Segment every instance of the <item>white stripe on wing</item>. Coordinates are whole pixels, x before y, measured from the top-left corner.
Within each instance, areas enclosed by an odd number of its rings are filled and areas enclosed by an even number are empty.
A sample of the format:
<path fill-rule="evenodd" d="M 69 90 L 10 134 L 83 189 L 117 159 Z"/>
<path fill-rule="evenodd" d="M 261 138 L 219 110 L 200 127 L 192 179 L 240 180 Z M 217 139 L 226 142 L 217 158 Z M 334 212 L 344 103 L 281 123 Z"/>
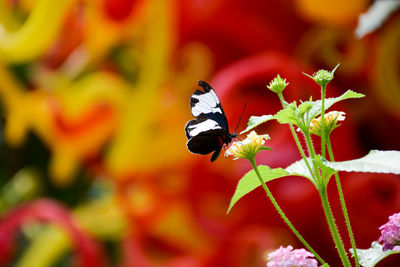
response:
<path fill-rule="evenodd" d="M 218 124 L 216 121 L 209 119 L 193 125 L 190 125 L 188 128 L 189 135 L 192 137 L 196 136 L 202 132 L 208 131 L 211 130 L 222 129 Z"/>

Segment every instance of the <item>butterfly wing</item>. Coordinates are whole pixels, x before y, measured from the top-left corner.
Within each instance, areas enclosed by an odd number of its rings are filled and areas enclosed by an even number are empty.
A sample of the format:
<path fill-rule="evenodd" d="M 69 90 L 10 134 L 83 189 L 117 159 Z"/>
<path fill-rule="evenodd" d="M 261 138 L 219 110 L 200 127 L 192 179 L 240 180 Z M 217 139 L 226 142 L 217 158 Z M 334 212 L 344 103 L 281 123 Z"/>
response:
<path fill-rule="evenodd" d="M 216 121 L 223 128 L 227 130 L 229 129 L 227 119 L 220 102 L 218 97 L 212 87 L 207 83 L 203 81 L 199 81 L 199 85 L 204 89 L 204 91 L 196 90 L 190 99 L 191 112 L 193 116 L 197 118 L 204 117 Z"/>
<path fill-rule="evenodd" d="M 193 153 L 206 155 L 214 151 L 210 161 L 215 161 L 220 153 L 221 150 L 226 140 L 227 131 L 219 126 L 216 122 L 210 119 L 201 118 L 197 119 L 190 120 L 187 124 L 185 128 L 186 134 L 188 138 L 187 146 L 189 151 Z"/>
<path fill-rule="evenodd" d="M 186 135 L 188 139 L 187 146 L 190 152 L 200 154 L 208 154 L 214 151 L 210 161 L 215 161 L 220 153 L 224 143 L 229 143 L 231 139 L 228 130 L 228 122 L 219 100 L 216 94 L 210 85 L 200 80 L 199 84 L 205 91 L 196 90 L 190 99 L 191 110 L 192 114 L 196 119 L 191 120 L 186 124 L 185 129 Z"/>

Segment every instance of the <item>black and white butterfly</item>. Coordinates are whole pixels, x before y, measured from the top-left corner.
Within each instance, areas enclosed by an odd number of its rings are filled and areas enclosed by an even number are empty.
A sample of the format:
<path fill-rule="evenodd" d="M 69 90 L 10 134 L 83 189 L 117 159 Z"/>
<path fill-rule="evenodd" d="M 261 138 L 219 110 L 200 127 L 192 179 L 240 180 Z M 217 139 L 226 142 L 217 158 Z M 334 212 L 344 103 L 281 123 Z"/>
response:
<path fill-rule="evenodd" d="M 187 144 L 188 150 L 193 153 L 205 155 L 214 152 L 211 158 L 211 162 L 215 161 L 218 157 L 224 145 L 228 145 L 232 140 L 232 139 L 237 137 L 237 134 L 229 132 L 228 122 L 218 97 L 212 87 L 204 81 L 199 81 L 198 85 L 204 89 L 204 91 L 200 90 L 196 90 L 190 98 L 191 113 L 196 118 L 191 120 L 186 124 L 185 129 L 186 135 L 188 139 Z"/>

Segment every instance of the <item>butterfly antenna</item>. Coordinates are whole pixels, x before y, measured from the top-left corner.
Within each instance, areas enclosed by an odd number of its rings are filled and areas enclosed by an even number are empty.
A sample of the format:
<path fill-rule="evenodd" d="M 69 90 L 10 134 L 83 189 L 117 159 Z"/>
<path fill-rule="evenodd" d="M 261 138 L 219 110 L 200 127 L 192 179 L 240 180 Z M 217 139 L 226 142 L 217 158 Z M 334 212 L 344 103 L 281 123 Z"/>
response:
<path fill-rule="evenodd" d="M 236 133 L 241 121 L 243 115 L 247 104 L 247 102 L 245 102 L 242 112 L 239 118 L 239 120 L 237 124 L 236 128 L 234 132 Z"/>

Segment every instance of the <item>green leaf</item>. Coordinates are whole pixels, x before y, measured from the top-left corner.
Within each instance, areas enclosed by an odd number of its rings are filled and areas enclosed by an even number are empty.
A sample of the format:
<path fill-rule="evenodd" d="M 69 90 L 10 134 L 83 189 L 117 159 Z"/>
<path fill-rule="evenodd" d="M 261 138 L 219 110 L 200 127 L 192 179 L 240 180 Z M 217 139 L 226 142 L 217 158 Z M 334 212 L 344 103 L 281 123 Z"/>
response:
<path fill-rule="evenodd" d="M 277 121 L 282 124 L 288 123 L 297 125 L 300 124 L 299 118 L 296 115 L 296 108 L 297 110 L 296 102 L 292 102 L 283 109 L 281 110 L 276 114 L 274 116 Z"/>
<path fill-rule="evenodd" d="M 313 178 L 313 177 L 303 159 L 297 161 L 286 168 L 284 169 L 293 176 L 300 176 L 304 177 L 308 179 L 317 186 Z M 332 176 L 332 175 L 336 173 L 337 171 L 325 165 L 326 160 L 325 159 L 321 157 L 322 158 L 317 158 L 315 161 L 318 166 L 323 172 L 326 176 L 325 184 L 327 184 Z M 311 158 L 307 158 L 308 163 L 312 171 L 314 171 L 313 166 L 313 161 Z"/>
<path fill-rule="evenodd" d="M 228 214 L 237 201 L 247 194 L 249 193 L 261 185 L 257 175 L 254 170 L 251 170 L 241 178 L 238 184 L 234 194 L 231 200 L 227 213 Z M 264 182 L 267 182 L 275 179 L 280 178 L 291 175 L 286 171 L 281 168 L 272 169 L 267 166 L 261 165 L 257 167 L 262 177 Z"/>
<path fill-rule="evenodd" d="M 274 119 L 274 116 L 272 115 L 264 115 L 260 116 L 251 116 L 248 122 L 248 125 L 246 129 L 239 134 L 241 134 L 245 133 L 256 127 L 261 124 L 270 120 Z"/>
<path fill-rule="evenodd" d="M 285 169 L 280 168 L 276 168 L 272 169 L 270 167 L 263 165 L 259 165 L 258 168 L 262 177 L 263 181 L 266 182 L 276 179 L 291 176 L 300 176 L 308 179 L 314 183 L 314 182 L 303 160 L 299 160 Z M 227 213 L 228 214 L 232 208 L 241 198 L 255 189 L 261 185 L 259 180 L 254 170 L 251 170 L 246 174 L 242 177 L 238 184 L 230 203 Z M 308 159 L 310 163 L 311 165 L 311 159 Z"/>
<path fill-rule="evenodd" d="M 349 90 L 345 92 L 345 93 L 338 97 L 334 98 L 329 98 L 325 99 L 325 110 L 329 109 L 332 105 L 343 100 L 354 98 L 361 98 L 365 96 L 364 94 L 358 93 L 351 90 Z M 311 119 L 321 114 L 322 109 L 322 103 L 321 99 L 316 101 L 310 102 L 312 105 L 312 107 L 309 113 L 309 118 Z"/>
<path fill-rule="evenodd" d="M 329 167 L 324 164 L 327 161 L 321 156 L 319 157 L 317 157 L 315 161 L 320 169 L 325 175 L 326 176 L 326 180 L 325 181 L 327 185 L 329 181 L 333 174 L 337 173 L 337 170 L 335 170 Z"/>
<path fill-rule="evenodd" d="M 400 151 L 384 151 L 372 150 L 365 156 L 361 158 L 353 160 L 338 162 L 331 162 L 324 160 L 323 164 L 337 171 L 356 172 L 386 173 L 400 174 Z"/>
<path fill-rule="evenodd" d="M 379 262 L 383 259 L 392 254 L 399 253 L 400 253 L 400 251 L 387 250 L 385 251 L 382 250 L 382 245 L 375 241 L 371 244 L 371 248 L 367 249 L 356 249 L 358 258 L 359 258 L 359 263 L 364 267 L 373 267 Z M 355 254 L 354 253 L 353 249 L 349 249 L 353 256 Z"/>
<path fill-rule="evenodd" d="M 292 175 L 305 177 L 314 183 L 312 175 L 309 170 L 303 159 L 297 161 L 286 168 L 285 167 L 285 171 L 286 171 Z M 311 158 L 307 158 L 309 165 L 312 169 L 312 160 Z"/>
<path fill-rule="evenodd" d="M 306 113 L 306 111 L 312 108 L 312 105 L 310 101 L 308 101 L 301 103 L 298 107 L 298 109 L 301 115 L 302 114 Z"/>

